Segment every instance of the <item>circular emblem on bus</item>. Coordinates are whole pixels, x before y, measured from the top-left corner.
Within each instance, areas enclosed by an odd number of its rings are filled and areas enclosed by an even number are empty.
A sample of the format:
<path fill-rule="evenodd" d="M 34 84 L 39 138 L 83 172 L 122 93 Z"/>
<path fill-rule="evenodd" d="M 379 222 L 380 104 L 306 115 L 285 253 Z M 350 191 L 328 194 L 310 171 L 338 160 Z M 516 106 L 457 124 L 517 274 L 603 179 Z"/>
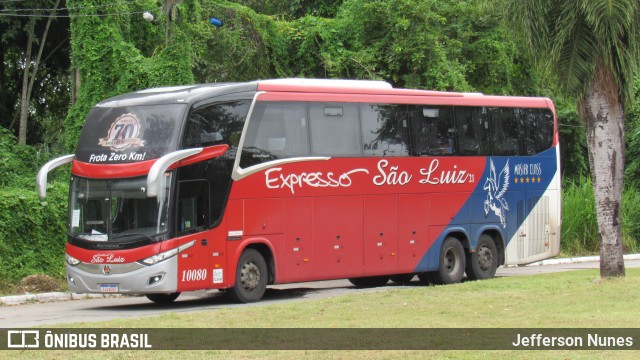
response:
<path fill-rule="evenodd" d="M 102 270 L 103 274 L 108 275 L 112 274 L 111 273 L 111 269 L 109 265 L 105 265 Z"/>
<path fill-rule="evenodd" d="M 114 151 L 122 151 L 132 146 L 136 147 L 144 145 L 142 140 L 139 138 L 140 130 L 140 123 L 137 117 L 133 113 L 128 113 L 119 116 L 112 124 L 108 132 L 107 137 L 99 139 L 98 145 L 109 148 Z"/>

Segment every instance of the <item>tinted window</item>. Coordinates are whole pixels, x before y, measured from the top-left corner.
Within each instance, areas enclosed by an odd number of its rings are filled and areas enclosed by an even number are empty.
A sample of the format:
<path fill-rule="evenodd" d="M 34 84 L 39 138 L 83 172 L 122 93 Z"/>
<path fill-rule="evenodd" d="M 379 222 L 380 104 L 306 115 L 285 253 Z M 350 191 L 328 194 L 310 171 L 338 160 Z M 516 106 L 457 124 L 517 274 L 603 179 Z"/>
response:
<path fill-rule="evenodd" d="M 230 102 L 211 104 L 193 110 L 189 116 L 183 144 L 183 148 L 199 147 L 203 147 L 222 144 L 226 144 L 231 147 L 226 156 L 234 156 L 236 152 L 244 124 L 249 105 L 249 101 L 244 100 Z"/>
<path fill-rule="evenodd" d="M 553 142 L 553 114 L 548 109 L 525 109 L 520 111 L 525 127 L 525 135 L 526 151 L 528 155 L 534 155 L 550 148 Z"/>
<path fill-rule="evenodd" d="M 524 155 L 524 148 L 522 139 L 523 127 L 522 122 L 517 110 L 512 108 L 490 108 L 489 112 L 491 120 L 491 142 L 493 145 L 493 155 L 502 156 Z"/>
<path fill-rule="evenodd" d="M 477 107 L 455 107 L 456 132 L 459 154 L 465 156 L 480 156 L 489 154 L 488 139 L 488 122 L 485 121 L 485 117 L 483 113 L 483 108 Z"/>
<path fill-rule="evenodd" d="M 356 104 L 342 103 L 309 103 L 309 113 L 311 132 L 311 149 L 313 155 L 328 156 L 361 156 L 362 152 L 360 131 L 360 127 L 358 119 L 358 108 Z"/>
<path fill-rule="evenodd" d="M 406 106 L 402 105 L 376 105 L 360 104 L 360 111 L 362 126 L 363 152 L 364 156 L 405 156 L 409 155 L 409 137 L 408 120 L 406 112 Z"/>
<path fill-rule="evenodd" d="M 282 158 L 309 156 L 309 146 L 306 111 L 305 103 L 258 102 L 255 106 L 248 128 L 243 147 L 243 153 L 241 159 L 241 167 L 247 167 L 259 163 Z"/>
<path fill-rule="evenodd" d="M 424 106 L 409 106 L 409 116 L 411 124 L 412 136 L 412 154 L 417 156 L 436 155 L 452 155 L 456 153 L 455 148 L 454 136 L 455 132 L 452 107 Z"/>
<path fill-rule="evenodd" d="M 118 107 L 113 108 L 95 107 L 90 111 L 80 136 L 76 156 L 78 160 L 90 163 L 125 163 L 148 160 L 160 157 L 177 149 L 186 105 L 170 104 L 172 105 L 161 105 Z"/>
<path fill-rule="evenodd" d="M 178 215 L 178 232 L 183 233 L 192 232 L 203 229 L 209 225 L 209 184 L 203 180 L 181 182 L 179 188 Z"/>

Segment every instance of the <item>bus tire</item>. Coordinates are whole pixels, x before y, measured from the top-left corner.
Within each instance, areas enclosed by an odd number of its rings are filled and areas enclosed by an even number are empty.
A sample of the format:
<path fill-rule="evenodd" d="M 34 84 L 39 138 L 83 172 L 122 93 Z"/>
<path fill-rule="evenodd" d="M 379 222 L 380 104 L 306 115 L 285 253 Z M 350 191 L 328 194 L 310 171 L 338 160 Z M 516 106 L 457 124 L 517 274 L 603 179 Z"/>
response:
<path fill-rule="evenodd" d="M 151 301 L 157 304 L 169 304 L 176 300 L 180 294 L 180 292 L 174 292 L 176 293 L 158 294 L 146 294 L 146 297 Z"/>
<path fill-rule="evenodd" d="M 430 274 L 430 280 L 435 284 L 441 285 L 457 283 L 461 281 L 465 272 L 465 252 L 463 246 L 457 238 L 453 237 L 447 237 L 444 241 L 440 250 L 439 262 L 439 266 L 438 270 Z"/>
<path fill-rule="evenodd" d="M 230 297 L 237 302 L 246 303 L 259 301 L 265 293 L 268 279 L 268 272 L 266 263 L 260 252 L 254 249 L 246 249 L 242 253 L 238 262 L 236 273 L 235 286 L 229 290 Z"/>
<path fill-rule="evenodd" d="M 498 255 L 495 243 L 492 237 L 487 234 L 483 234 L 479 240 L 475 252 L 471 253 L 467 258 L 466 271 L 468 279 L 473 280 L 479 280 L 493 278 L 497 269 Z"/>
<path fill-rule="evenodd" d="M 348 279 L 354 286 L 367 288 L 370 287 L 376 287 L 383 286 L 387 284 L 389 280 L 389 276 L 373 276 L 369 277 L 350 278 Z"/>

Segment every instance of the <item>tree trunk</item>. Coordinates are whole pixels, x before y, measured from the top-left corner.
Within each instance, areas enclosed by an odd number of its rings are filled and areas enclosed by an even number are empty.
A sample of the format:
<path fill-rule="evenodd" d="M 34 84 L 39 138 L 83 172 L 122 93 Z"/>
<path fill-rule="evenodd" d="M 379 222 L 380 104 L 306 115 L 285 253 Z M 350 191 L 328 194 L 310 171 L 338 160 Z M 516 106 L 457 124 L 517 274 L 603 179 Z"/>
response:
<path fill-rule="evenodd" d="M 581 107 L 587 126 L 587 138 L 591 171 L 593 183 L 599 232 L 600 254 L 600 277 L 625 277 L 621 224 L 621 213 L 624 165 L 624 109 L 620 100 L 618 88 L 613 80 L 611 72 L 599 66 L 595 77 L 592 81 Z"/>
<path fill-rule="evenodd" d="M 32 18 L 29 31 L 24 73 L 23 74 L 23 80 L 21 97 L 20 110 L 19 135 L 19 145 L 26 145 L 28 113 L 31 96 L 33 87 L 39 66 L 42 54 L 52 19 L 59 5 L 60 0 L 57 0 L 51 12 L 51 16 L 48 18 L 42 38 L 40 42 L 40 46 L 35 60 L 33 73 L 29 76 L 29 69 L 31 65 L 31 57 L 32 45 L 35 29 L 35 18 Z"/>
<path fill-rule="evenodd" d="M 29 105 L 28 93 L 29 75 L 29 70 L 31 63 L 31 57 L 32 47 L 35 25 L 35 20 L 33 17 L 30 21 L 30 27 L 28 32 L 27 47 L 25 57 L 22 86 L 20 101 L 19 129 L 18 136 L 18 142 L 21 146 L 26 144 L 27 121 Z"/>

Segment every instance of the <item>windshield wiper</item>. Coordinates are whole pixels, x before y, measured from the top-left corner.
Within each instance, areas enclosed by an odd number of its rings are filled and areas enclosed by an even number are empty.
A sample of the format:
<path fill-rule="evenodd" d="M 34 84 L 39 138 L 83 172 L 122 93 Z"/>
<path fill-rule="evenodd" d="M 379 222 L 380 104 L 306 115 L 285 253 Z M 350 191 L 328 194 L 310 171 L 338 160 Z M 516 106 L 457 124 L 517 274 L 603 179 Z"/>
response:
<path fill-rule="evenodd" d="M 158 240 L 153 238 L 147 234 L 143 233 L 124 233 L 126 234 L 122 234 L 116 237 L 112 237 L 112 240 L 115 240 L 120 239 L 124 237 L 133 236 L 141 236 L 147 239 L 151 242 L 157 242 Z"/>

